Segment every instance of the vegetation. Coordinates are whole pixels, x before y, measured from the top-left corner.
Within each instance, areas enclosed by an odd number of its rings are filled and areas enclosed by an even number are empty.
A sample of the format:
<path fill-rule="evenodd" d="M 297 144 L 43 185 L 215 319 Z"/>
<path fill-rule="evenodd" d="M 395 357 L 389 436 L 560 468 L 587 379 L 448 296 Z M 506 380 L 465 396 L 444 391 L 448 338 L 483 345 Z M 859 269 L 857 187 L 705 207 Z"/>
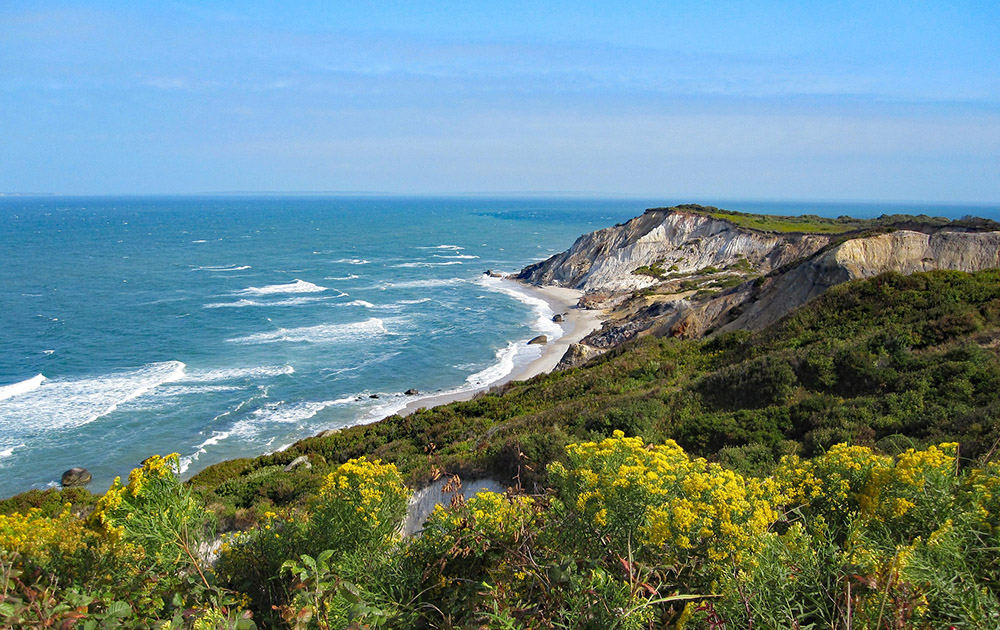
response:
<path fill-rule="evenodd" d="M 10 627 L 155 628 L 431 628 L 985 628 L 1000 627 L 1000 466 L 995 461 L 1000 435 L 1000 271 L 882 276 L 836 287 L 763 333 L 730 333 L 703 340 L 642 338 L 576 368 L 513 384 L 474 399 L 302 441 L 284 452 L 212 466 L 182 485 L 177 480 L 176 457 L 154 458 L 98 499 L 77 491 L 26 493 L 0 504 L 0 616 Z M 509 481 L 516 490 L 506 495 L 486 493 L 435 511 L 420 537 L 403 539 L 397 533 L 411 487 L 451 474 L 489 474 Z M 216 528 L 228 530 L 214 564 L 209 549 Z M 307 454 L 313 467 L 284 472 L 285 463 Z"/>
<path fill-rule="evenodd" d="M 663 279 L 667 276 L 667 273 L 658 262 L 651 265 L 637 267 L 632 273 L 635 275 L 646 275 L 658 280 Z"/>
<path fill-rule="evenodd" d="M 727 221 L 743 228 L 766 232 L 836 234 L 875 229 L 938 227 L 948 226 L 979 230 L 1000 230 L 1000 223 L 991 220 L 974 217 L 952 220 L 942 217 L 932 217 L 925 215 L 884 215 L 871 219 L 858 219 L 847 216 L 829 218 L 812 215 L 791 216 L 752 214 L 693 204 L 685 204 L 669 209 L 696 213 Z M 664 210 L 664 208 L 656 208 L 652 210 Z"/>

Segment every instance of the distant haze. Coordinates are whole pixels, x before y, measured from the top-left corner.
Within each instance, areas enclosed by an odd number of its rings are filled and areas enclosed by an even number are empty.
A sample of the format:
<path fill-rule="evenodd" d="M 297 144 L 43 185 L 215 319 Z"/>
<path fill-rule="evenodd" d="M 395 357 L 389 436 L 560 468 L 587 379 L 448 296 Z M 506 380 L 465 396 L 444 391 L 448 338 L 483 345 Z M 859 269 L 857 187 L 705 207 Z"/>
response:
<path fill-rule="evenodd" d="M 840 199 L 1000 202 L 1000 2 L 615 2 L 596 8 L 580 2 L 161 2 L 9 2 L 0 4 L 0 191 L 102 194 L 232 191 L 374 191 L 387 193 L 566 192 L 681 198 Z"/>

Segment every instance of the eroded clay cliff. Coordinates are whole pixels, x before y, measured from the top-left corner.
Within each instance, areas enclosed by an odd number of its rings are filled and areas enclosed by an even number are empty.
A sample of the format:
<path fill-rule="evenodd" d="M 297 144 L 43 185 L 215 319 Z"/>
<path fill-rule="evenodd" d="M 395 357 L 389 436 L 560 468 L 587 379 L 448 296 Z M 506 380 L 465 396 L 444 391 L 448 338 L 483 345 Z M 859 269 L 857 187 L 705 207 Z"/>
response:
<path fill-rule="evenodd" d="M 937 269 L 971 272 L 1000 267 L 1000 232 L 965 223 L 920 224 L 906 221 L 877 225 L 876 229 L 837 234 L 773 233 L 740 227 L 727 220 L 681 209 L 655 209 L 620 225 L 581 236 L 569 250 L 524 269 L 518 277 L 527 282 L 579 288 L 587 292 L 583 303 L 610 308 L 606 325 L 583 341 L 596 349 L 611 347 L 642 333 L 694 337 L 718 330 L 760 330 L 837 284 L 890 271 L 906 274 Z M 577 352 L 566 365 L 580 362 L 585 353 Z"/>

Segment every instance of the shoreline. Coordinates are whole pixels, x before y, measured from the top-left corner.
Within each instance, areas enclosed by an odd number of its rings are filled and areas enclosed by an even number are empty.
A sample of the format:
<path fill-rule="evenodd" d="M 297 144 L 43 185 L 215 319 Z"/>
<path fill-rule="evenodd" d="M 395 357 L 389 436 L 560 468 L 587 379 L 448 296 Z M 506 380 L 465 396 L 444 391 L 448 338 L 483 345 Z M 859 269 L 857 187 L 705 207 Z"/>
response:
<path fill-rule="evenodd" d="M 527 284 L 506 276 L 501 281 L 512 283 L 532 296 L 544 300 L 556 314 L 565 314 L 565 320 L 559 324 L 564 334 L 542 346 L 542 355 L 498 380 L 473 389 L 456 392 L 446 392 L 419 397 L 394 413 L 405 417 L 421 409 L 428 409 L 449 403 L 470 400 L 483 391 L 514 381 L 524 381 L 540 374 L 551 372 L 559 362 L 571 344 L 579 341 L 602 325 L 606 317 L 603 311 L 583 309 L 576 306 L 579 299 L 584 293 L 580 290 L 549 285 L 543 286 Z"/>

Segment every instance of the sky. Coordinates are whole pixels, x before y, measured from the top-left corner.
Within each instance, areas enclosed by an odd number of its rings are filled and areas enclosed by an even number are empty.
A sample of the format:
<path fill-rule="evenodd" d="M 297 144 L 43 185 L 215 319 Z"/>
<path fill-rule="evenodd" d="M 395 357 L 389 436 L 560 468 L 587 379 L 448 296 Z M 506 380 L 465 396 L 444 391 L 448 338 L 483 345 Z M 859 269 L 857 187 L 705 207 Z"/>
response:
<path fill-rule="evenodd" d="M 100 1 L 74 2 L 0 1 L 0 193 L 175 194 L 210 192 L 367 192 L 403 194 L 582 194 L 678 198 L 1000 202 L 1000 1 L 735 2 L 426 1 Z"/>

